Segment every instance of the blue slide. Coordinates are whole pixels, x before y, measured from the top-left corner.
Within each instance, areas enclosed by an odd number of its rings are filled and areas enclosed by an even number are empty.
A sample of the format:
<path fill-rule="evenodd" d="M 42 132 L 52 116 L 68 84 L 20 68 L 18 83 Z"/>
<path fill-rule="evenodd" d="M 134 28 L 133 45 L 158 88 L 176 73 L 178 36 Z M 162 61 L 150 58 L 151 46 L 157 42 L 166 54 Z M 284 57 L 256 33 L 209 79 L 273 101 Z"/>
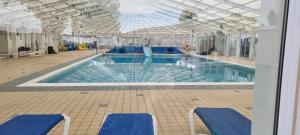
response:
<path fill-rule="evenodd" d="M 143 47 L 143 50 L 146 57 L 151 57 L 152 56 L 152 52 L 151 47 Z"/>

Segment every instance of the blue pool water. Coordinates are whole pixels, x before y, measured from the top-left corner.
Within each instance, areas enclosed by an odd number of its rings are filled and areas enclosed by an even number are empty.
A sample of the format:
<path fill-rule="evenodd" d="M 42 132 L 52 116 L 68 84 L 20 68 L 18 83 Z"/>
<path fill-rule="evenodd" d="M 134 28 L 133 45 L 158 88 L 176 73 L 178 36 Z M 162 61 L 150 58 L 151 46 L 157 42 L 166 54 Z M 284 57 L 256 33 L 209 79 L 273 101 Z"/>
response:
<path fill-rule="evenodd" d="M 254 69 L 231 64 L 224 63 L 208 59 L 182 55 L 178 56 L 154 56 L 151 58 L 144 57 L 143 55 L 129 55 L 108 54 L 96 57 L 85 62 L 68 70 L 55 75 L 39 82 L 40 83 L 115 83 L 138 82 L 209 82 L 254 82 L 255 75 L 255 71 Z"/>

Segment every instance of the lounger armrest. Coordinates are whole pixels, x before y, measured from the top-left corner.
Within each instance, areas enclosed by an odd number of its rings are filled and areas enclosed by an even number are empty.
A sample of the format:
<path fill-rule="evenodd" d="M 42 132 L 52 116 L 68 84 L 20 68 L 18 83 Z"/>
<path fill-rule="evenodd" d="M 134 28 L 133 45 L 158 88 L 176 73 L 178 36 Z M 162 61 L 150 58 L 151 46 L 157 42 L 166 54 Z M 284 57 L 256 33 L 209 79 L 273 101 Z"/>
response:
<path fill-rule="evenodd" d="M 191 135 L 208 135 L 206 134 L 197 134 L 195 130 L 194 117 L 194 112 L 197 107 L 192 108 L 189 112 L 189 122 Z"/>
<path fill-rule="evenodd" d="M 71 120 L 66 114 L 62 114 L 63 118 L 64 116 L 64 121 L 65 121 L 63 135 L 68 135 L 70 126 Z"/>
<path fill-rule="evenodd" d="M 157 135 L 157 119 L 152 113 L 148 113 L 152 116 L 153 124 L 154 135 Z"/>
<path fill-rule="evenodd" d="M 189 122 L 191 135 L 196 135 L 194 121 L 194 116 L 193 118 L 194 110 L 197 108 L 196 107 L 192 108 L 189 112 Z"/>

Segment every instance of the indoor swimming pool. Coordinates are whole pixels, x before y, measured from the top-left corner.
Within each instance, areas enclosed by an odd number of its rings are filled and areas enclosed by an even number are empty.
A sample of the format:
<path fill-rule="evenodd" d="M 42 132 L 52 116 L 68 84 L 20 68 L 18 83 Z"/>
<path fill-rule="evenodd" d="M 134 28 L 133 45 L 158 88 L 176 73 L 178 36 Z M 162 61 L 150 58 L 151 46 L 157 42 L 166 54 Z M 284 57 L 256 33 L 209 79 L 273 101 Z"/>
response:
<path fill-rule="evenodd" d="M 254 82 L 255 74 L 255 69 L 247 67 L 217 61 L 205 58 L 186 55 L 154 55 L 151 57 L 145 57 L 144 55 L 136 54 L 106 54 L 102 55 L 98 55 L 67 67 L 40 77 L 28 82 L 27 85 L 33 83 L 37 86 L 57 86 L 80 86 L 100 84 L 110 84 L 112 85 L 121 83 L 132 84 L 146 84 L 148 83 L 152 85 L 159 84 L 179 84 L 216 83 L 249 83 Z"/>

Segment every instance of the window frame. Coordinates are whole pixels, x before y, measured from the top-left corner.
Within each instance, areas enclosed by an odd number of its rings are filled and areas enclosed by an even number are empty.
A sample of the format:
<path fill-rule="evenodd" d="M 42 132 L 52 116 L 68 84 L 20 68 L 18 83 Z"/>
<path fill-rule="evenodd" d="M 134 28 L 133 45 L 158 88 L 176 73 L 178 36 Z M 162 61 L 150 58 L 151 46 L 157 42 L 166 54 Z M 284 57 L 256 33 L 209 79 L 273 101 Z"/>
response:
<path fill-rule="evenodd" d="M 299 28 L 300 20 L 300 8 L 296 8 L 300 6 L 300 0 L 286 0 L 285 7 L 284 19 L 282 35 L 281 51 L 280 54 L 278 78 L 277 91 L 276 103 L 274 125 L 274 135 L 286 135 L 290 134 L 290 135 L 294 132 L 295 120 L 295 116 L 297 116 L 296 106 L 297 102 L 296 98 L 298 77 L 298 68 L 299 64 L 300 48 L 299 46 L 300 38 L 296 36 L 300 36 L 300 26 Z"/>

